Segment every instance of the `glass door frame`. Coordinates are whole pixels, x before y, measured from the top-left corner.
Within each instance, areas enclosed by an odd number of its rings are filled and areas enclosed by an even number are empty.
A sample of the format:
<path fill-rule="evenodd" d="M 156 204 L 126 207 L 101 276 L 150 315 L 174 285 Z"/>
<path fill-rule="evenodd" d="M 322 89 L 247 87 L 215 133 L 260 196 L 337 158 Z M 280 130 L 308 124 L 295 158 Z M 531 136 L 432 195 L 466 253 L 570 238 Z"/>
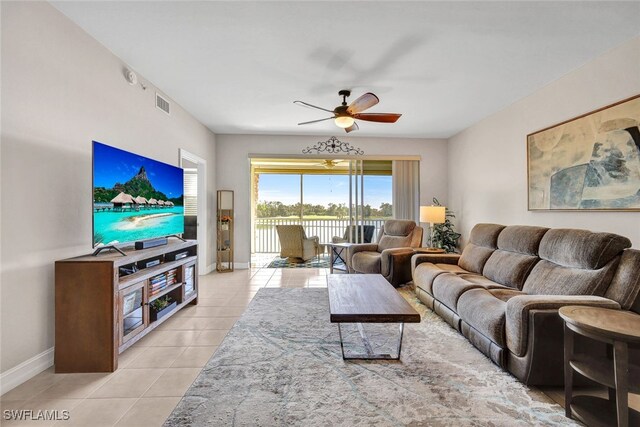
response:
<path fill-rule="evenodd" d="M 254 244 L 255 240 L 254 229 L 254 221 L 256 217 L 256 206 L 254 206 L 255 193 L 257 190 L 254 180 L 255 171 L 252 163 L 252 159 L 272 159 L 276 160 L 287 159 L 296 159 L 341 160 L 350 162 L 350 174 L 349 210 L 350 226 L 359 221 L 353 216 L 353 197 L 355 192 L 357 200 L 360 200 L 362 205 L 359 211 L 361 218 L 359 222 L 361 229 L 359 235 L 363 237 L 364 225 L 364 204 L 362 204 L 364 191 L 364 161 L 371 160 L 381 160 L 385 161 L 404 160 L 414 160 L 421 161 L 423 156 L 417 155 L 352 155 L 328 154 L 285 154 L 263 153 L 249 153 L 247 159 L 249 167 L 250 179 L 250 196 L 246 207 L 251 214 L 251 224 L 249 236 L 250 241 L 248 246 L 251 254 L 255 251 Z M 355 177 L 360 177 L 360 183 L 357 190 L 353 192 L 353 185 L 351 181 Z M 302 175 L 300 181 L 301 193 L 303 190 Z M 358 167 L 360 172 L 356 173 Z M 360 196 L 357 195 L 359 189 Z M 349 228 L 353 231 L 353 226 Z"/>

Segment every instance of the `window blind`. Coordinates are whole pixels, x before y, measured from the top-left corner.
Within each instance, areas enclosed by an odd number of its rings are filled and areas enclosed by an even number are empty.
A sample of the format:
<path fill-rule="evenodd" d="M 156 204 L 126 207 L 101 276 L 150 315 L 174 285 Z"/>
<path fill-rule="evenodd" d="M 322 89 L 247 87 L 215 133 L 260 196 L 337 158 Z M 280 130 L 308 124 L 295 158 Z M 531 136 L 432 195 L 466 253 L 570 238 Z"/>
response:
<path fill-rule="evenodd" d="M 188 216 L 197 216 L 197 193 L 198 195 L 197 186 L 198 176 L 197 171 L 193 171 L 185 170 L 184 175 L 184 214 Z"/>

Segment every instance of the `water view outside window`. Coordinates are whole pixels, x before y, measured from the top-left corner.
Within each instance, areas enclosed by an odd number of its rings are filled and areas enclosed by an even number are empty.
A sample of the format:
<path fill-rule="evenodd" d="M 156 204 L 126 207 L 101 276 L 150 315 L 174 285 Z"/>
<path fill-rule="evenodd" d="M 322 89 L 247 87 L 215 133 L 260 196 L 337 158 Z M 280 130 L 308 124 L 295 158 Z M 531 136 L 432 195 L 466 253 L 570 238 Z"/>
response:
<path fill-rule="evenodd" d="M 268 174 L 258 174 L 257 181 L 256 210 L 254 222 L 254 252 L 279 252 L 279 242 L 275 229 L 276 225 L 293 224 L 302 225 L 308 237 L 317 236 L 321 243 L 331 242 L 333 237 L 342 237 L 350 223 L 349 212 L 349 176 L 336 174 Z M 361 220 L 361 208 L 364 213 L 363 225 L 374 225 L 377 233 L 384 220 L 392 217 L 392 177 L 388 175 L 365 175 L 364 180 L 364 204 L 358 199 L 359 208 L 355 204 L 355 192 L 352 196 L 352 213 L 355 217 L 357 207 L 357 220 Z"/>
<path fill-rule="evenodd" d="M 301 191 L 301 174 L 259 174 L 256 212 L 257 218 L 286 218 L 321 219 L 348 219 L 349 189 L 349 177 L 345 175 L 302 175 L 302 195 Z M 364 201 L 363 206 L 365 218 L 392 218 L 392 177 L 368 175 L 364 177 Z M 355 193 L 352 200 L 355 210 Z"/>

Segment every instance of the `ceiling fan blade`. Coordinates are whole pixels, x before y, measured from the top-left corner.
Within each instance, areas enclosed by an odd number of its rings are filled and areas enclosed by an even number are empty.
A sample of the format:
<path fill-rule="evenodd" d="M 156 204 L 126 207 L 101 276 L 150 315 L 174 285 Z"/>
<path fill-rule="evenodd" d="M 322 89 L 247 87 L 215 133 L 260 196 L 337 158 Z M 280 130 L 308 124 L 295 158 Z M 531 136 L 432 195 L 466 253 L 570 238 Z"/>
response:
<path fill-rule="evenodd" d="M 389 123 L 394 123 L 400 118 L 402 114 L 390 113 L 366 113 L 362 114 L 355 114 L 352 116 L 356 119 L 374 122 Z"/>
<path fill-rule="evenodd" d="M 321 110 L 328 112 L 333 113 L 333 110 L 331 110 L 316 106 L 302 101 L 293 101 L 295 102 L 293 103 L 298 105 Z"/>
<path fill-rule="evenodd" d="M 324 121 L 334 119 L 334 117 L 329 117 L 327 118 L 310 121 L 298 123 L 298 125 L 303 125 L 315 123 Z"/>
<path fill-rule="evenodd" d="M 355 121 L 350 127 L 346 128 L 345 129 L 346 133 L 348 133 L 360 129 Z"/>
<path fill-rule="evenodd" d="M 346 110 L 351 114 L 355 114 L 370 108 L 375 105 L 379 102 L 379 98 L 374 94 L 369 92 L 361 96 L 352 102 Z"/>

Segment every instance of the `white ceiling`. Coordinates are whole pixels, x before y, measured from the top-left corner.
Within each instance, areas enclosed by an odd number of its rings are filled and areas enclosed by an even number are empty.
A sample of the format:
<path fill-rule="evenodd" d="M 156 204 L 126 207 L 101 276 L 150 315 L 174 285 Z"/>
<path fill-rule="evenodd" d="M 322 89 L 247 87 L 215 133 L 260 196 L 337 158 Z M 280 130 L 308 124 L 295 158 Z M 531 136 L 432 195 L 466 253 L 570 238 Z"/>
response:
<path fill-rule="evenodd" d="M 328 117 L 326 113 L 296 106 L 295 99 L 332 109 L 339 104 L 338 89 L 352 88 L 352 99 L 369 90 L 380 96 L 380 103 L 368 112 L 396 112 L 404 114 L 396 124 L 360 123 L 359 136 L 418 137 L 449 137 L 567 73 L 600 54 L 640 34 L 640 2 L 298 2 L 83 2 L 52 2 L 60 10 L 216 133 L 320 134 L 337 132 L 332 121 L 297 127 L 298 122 Z"/>

